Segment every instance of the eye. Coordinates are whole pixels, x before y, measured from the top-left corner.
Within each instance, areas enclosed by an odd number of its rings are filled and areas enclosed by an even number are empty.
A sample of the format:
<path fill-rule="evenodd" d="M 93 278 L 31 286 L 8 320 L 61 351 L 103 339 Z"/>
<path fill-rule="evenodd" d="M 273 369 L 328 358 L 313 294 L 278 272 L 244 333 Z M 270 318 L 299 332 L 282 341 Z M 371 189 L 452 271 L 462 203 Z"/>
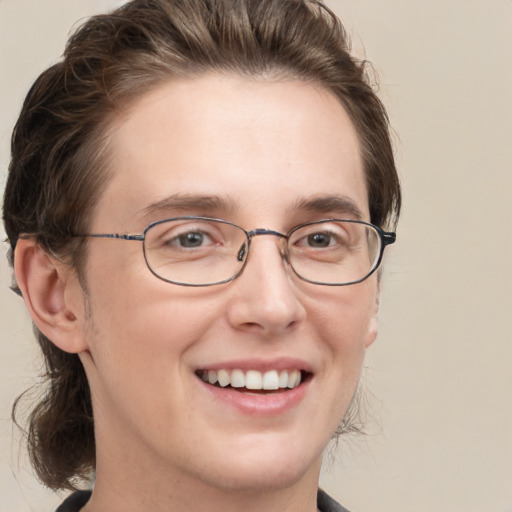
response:
<path fill-rule="evenodd" d="M 199 247 L 213 243 L 209 235 L 203 232 L 195 231 L 191 231 L 177 236 L 165 242 L 169 245 L 178 245 L 184 248 L 194 248 Z"/>
<path fill-rule="evenodd" d="M 305 240 L 306 240 L 308 246 L 315 248 L 323 248 L 328 247 L 334 242 L 332 234 L 325 232 L 317 232 L 319 233 L 314 233 L 307 236 Z"/>
<path fill-rule="evenodd" d="M 309 249 L 311 250 L 332 249 L 346 247 L 349 243 L 350 236 L 344 228 L 332 223 L 327 224 L 306 226 L 300 229 L 295 232 L 292 241 L 293 245 L 305 250 Z"/>
<path fill-rule="evenodd" d="M 211 222 L 201 221 L 178 220 L 160 223 L 151 229 L 147 241 L 147 246 L 154 250 L 177 251 L 192 251 L 200 249 L 208 249 L 215 248 L 225 243 L 225 236 L 222 231 L 222 225 Z"/>

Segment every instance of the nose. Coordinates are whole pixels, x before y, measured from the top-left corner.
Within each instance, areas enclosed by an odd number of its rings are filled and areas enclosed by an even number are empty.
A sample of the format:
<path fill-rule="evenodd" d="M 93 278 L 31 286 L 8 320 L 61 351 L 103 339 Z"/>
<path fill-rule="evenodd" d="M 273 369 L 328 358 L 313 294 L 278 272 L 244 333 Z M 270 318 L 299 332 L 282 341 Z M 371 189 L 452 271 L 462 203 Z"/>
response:
<path fill-rule="evenodd" d="M 289 331 L 298 325 L 305 317 L 305 311 L 293 272 L 289 269 L 281 250 L 282 239 L 273 237 L 261 236 L 252 239 L 250 252 L 243 273 L 231 285 L 233 293 L 233 299 L 228 308 L 228 319 L 231 325 L 238 330 L 249 331 L 267 336 L 272 336 Z"/>

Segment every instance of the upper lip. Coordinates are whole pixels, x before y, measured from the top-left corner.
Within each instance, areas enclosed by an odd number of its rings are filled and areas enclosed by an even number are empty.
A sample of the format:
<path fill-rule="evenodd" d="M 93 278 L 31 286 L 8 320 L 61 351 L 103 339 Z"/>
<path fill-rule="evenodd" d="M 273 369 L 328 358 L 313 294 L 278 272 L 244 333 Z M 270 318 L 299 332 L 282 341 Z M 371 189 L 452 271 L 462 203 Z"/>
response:
<path fill-rule="evenodd" d="M 255 370 L 262 372 L 273 370 L 290 370 L 297 369 L 309 373 L 313 372 L 311 364 L 310 364 L 303 360 L 292 357 L 279 357 L 281 358 L 267 359 L 256 358 L 248 359 L 237 359 L 214 363 L 210 364 L 210 363 L 198 367 L 197 370 L 212 370 L 216 371 L 224 369 L 225 370 L 233 370 L 237 369 L 242 371 Z"/>

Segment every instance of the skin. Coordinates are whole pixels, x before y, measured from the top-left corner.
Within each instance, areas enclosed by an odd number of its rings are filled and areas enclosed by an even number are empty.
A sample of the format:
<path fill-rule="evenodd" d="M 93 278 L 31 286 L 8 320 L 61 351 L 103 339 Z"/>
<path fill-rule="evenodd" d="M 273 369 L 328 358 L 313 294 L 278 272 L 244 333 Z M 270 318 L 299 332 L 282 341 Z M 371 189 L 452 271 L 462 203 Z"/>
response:
<path fill-rule="evenodd" d="M 258 510 L 311 512 L 316 509 L 316 493 L 323 450 L 345 414 L 358 383 L 366 349 L 375 339 L 378 288 L 376 275 L 359 284 L 343 287 L 320 286 L 302 282 L 286 266 L 274 236 L 255 237 L 244 273 L 232 283 L 203 288 L 189 288 L 165 283 L 151 274 L 144 261 L 140 242 L 94 239 L 89 241 L 85 293 L 71 270 L 41 251 L 32 240 L 21 240 L 16 254 L 17 276 L 33 318 L 44 333 L 65 351 L 80 353 L 92 391 L 97 441 L 97 478 L 95 490 L 85 512 Z M 335 216 L 354 217 L 355 211 L 314 211 L 297 206 L 299 202 L 334 195 L 345 197 L 360 213 L 362 220 L 369 220 L 367 195 L 356 131 L 339 101 L 327 91 L 298 81 L 272 81 L 211 74 L 192 80 L 173 81 L 136 100 L 112 125 L 112 177 L 93 214 L 91 233 L 140 233 L 149 222 L 178 215 L 206 215 L 227 219 L 249 230 L 263 227 L 284 232 L 301 223 Z M 302 401 L 278 415 L 247 414 L 210 396 L 194 371 L 234 360 L 272 361 L 293 356 L 311 366 L 312 377 Z M 183 204 L 169 209 L 161 203 L 175 194 L 222 197 L 222 204 Z"/>

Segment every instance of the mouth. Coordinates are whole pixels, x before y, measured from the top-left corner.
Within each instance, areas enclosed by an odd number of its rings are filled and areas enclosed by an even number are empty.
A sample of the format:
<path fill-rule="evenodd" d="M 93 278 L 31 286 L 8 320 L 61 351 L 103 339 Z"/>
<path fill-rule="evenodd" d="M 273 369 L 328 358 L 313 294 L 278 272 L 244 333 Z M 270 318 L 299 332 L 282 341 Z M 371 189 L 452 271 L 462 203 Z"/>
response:
<path fill-rule="evenodd" d="M 260 371 L 252 369 L 247 370 L 235 369 L 229 369 L 209 370 L 203 369 L 197 371 L 196 374 L 200 379 L 206 383 L 219 388 L 226 388 L 246 393 L 265 394 L 269 394 L 282 393 L 296 388 L 311 378 L 312 374 L 303 370 L 297 369 Z"/>

